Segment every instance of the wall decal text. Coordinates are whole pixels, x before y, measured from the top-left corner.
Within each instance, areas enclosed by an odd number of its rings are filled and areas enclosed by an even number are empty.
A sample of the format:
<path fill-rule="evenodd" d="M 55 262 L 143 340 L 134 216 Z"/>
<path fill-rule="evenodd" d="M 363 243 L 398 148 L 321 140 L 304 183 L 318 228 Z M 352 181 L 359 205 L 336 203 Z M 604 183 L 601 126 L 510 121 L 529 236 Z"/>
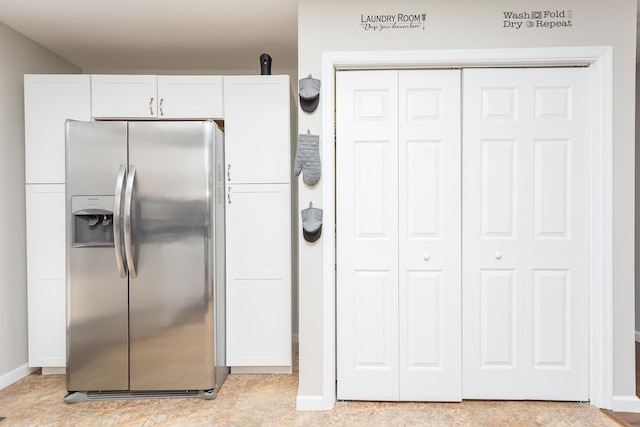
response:
<path fill-rule="evenodd" d="M 573 27 L 573 14 L 572 10 L 543 10 L 541 11 L 526 11 L 522 12 L 506 11 L 502 12 L 503 17 L 502 28 L 505 28 L 518 30 L 523 28 L 532 29 L 557 29 Z"/>
<path fill-rule="evenodd" d="M 411 30 L 420 29 L 424 30 L 426 26 L 427 14 L 425 13 L 397 13 L 393 14 L 360 14 L 359 25 L 366 31 L 402 30 Z"/>

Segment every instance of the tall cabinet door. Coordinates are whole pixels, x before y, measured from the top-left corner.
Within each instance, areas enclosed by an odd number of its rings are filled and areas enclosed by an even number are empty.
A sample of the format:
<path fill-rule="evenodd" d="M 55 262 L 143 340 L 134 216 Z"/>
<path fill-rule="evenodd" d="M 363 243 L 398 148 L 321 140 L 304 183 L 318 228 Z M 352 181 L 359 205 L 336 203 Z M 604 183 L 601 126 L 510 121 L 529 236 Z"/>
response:
<path fill-rule="evenodd" d="M 65 183 L 65 123 L 66 119 L 81 120 L 91 120 L 91 108 L 90 75 L 25 75 L 24 79 L 25 105 L 25 157 L 26 183 Z"/>
<path fill-rule="evenodd" d="M 290 263 L 291 253 L 290 188 L 288 184 L 235 184 L 228 187 L 226 211 L 227 233 L 227 362 L 229 366 L 259 367 L 280 366 L 290 369 L 292 360 L 291 341 L 291 270 Z"/>
<path fill-rule="evenodd" d="M 338 73 L 337 82 L 337 194 L 337 299 L 338 399 L 392 400 L 461 400 L 460 286 L 460 188 L 459 71 L 371 71 Z"/>
<path fill-rule="evenodd" d="M 588 214 L 588 160 L 589 150 L 588 117 L 588 70 L 579 68 L 562 69 L 464 70 L 463 200 L 465 212 L 463 223 L 463 284 L 464 398 L 517 399 L 588 400 Z"/>
<path fill-rule="evenodd" d="M 225 152 L 227 180 L 234 183 L 289 183 L 291 179 L 290 124 L 290 98 L 289 79 L 287 75 L 273 76 L 238 76 L 224 77 L 224 93 L 225 133 L 226 137 Z"/>
<path fill-rule="evenodd" d="M 29 367 L 65 367 L 66 361 L 65 245 L 65 184 L 33 184 L 26 187 L 27 272 L 28 290 Z"/>

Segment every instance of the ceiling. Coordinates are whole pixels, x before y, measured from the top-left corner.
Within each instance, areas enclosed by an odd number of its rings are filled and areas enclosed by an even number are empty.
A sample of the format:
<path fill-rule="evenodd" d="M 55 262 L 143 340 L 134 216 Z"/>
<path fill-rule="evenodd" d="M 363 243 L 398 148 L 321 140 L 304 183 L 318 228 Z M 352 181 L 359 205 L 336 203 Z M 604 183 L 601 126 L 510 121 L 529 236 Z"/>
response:
<path fill-rule="evenodd" d="M 189 0 L 0 0 L 0 21 L 88 72 L 104 70 L 260 70 L 260 54 L 269 53 L 273 60 L 272 67 L 276 69 L 297 68 L 297 0 L 237 0 L 233 1 Z"/>

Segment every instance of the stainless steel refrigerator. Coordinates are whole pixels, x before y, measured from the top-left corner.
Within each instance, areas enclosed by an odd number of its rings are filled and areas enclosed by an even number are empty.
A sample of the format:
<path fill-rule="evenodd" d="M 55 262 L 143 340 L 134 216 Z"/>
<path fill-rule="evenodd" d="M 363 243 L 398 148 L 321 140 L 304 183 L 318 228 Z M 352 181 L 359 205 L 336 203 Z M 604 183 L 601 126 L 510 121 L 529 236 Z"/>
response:
<path fill-rule="evenodd" d="M 66 126 L 67 291 L 67 403 L 104 398 L 191 396 L 214 398 L 228 372 L 225 362 L 223 148 L 223 134 L 213 121 L 137 122 L 112 121 L 68 122 Z"/>

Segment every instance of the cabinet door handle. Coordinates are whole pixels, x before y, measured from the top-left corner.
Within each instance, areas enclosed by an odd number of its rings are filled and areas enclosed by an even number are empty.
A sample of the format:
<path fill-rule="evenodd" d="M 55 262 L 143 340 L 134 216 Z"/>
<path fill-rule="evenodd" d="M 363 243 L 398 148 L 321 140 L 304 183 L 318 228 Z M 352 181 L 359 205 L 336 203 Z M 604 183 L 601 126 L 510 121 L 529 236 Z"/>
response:
<path fill-rule="evenodd" d="M 230 194 L 231 192 L 231 187 L 228 187 L 228 193 L 227 191 L 228 200 L 228 204 L 231 204 L 231 198 Z"/>
<path fill-rule="evenodd" d="M 152 116 L 154 115 L 153 108 L 153 103 L 154 99 L 152 96 L 150 99 L 149 107 L 150 111 L 150 115 Z"/>
<path fill-rule="evenodd" d="M 163 98 L 161 98 L 159 106 L 159 111 L 161 116 L 164 116 L 163 111 Z"/>
<path fill-rule="evenodd" d="M 227 174 L 227 180 L 230 181 L 231 181 L 230 174 L 231 165 L 229 164 L 228 163 Z"/>

